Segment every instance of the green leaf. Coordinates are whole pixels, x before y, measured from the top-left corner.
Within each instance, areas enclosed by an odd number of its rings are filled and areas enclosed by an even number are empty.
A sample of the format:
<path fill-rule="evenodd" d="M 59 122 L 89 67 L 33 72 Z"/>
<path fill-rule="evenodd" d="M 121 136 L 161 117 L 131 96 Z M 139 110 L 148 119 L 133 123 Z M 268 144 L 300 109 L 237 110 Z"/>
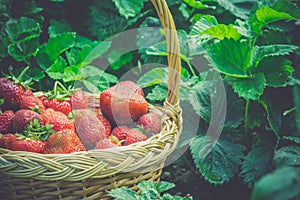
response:
<path fill-rule="evenodd" d="M 11 43 L 8 47 L 8 52 L 14 59 L 18 61 L 22 61 L 34 54 L 38 49 L 39 45 L 39 38 L 37 37 L 30 37 L 32 38 L 23 39 L 22 41 L 18 41 Z"/>
<path fill-rule="evenodd" d="M 147 0 L 113 0 L 113 1 L 115 4 L 121 15 L 126 17 L 128 19 L 129 17 L 133 17 L 140 13 L 142 8 L 144 7 L 144 2 Z"/>
<path fill-rule="evenodd" d="M 21 17 L 21 18 L 17 20 L 13 20 L 9 21 L 6 25 L 5 31 L 6 31 L 11 41 L 16 41 L 25 40 L 27 39 L 39 37 L 39 36 L 41 33 L 41 27 L 39 23 L 35 20 L 30 18 L 25 17 Z"/>
<path fill-rule="evenodd" d="M 266 86 L 266 79 L 263 73 L 257 73 L 259 74 L 254 74 L 253 77 L 249 78 L 241 78 L 237 79 L 237 78 L 229 80 L 229 82 L 232 86 L 235 92 L 241 97 L 247 100 L 249 99 L 254 100 L 258 100 L 261 95 L 263 94 L 265 86 Z"/>
<path fill-rule="evenodd" d="M 64 69 L 64 73 L 63 80 L 64 82 L 77 81 L 84 79 L 86 76 L 83 74 L 81 74 L 78 68 L 79 67 L 73 66 L 69 66 L 71 67 L 67 67 Z"/>
<path fill-rule="evenodd" d="M 8 55 L 8 47 L 10 44 L 9 38 L 6 36 L 0 34 L 0 60 Z"/>
<path fill-rule="evenodd" d="M 251 200 L 263 200 L 270 199 L 274 200 L 293 199 L 297 199 L 298 196 L 299 198 L 300 192 L 300 169 L 298 168 L 286 167 L 275 170 L 274 172 L 273 172 L 264 176 L 258 183 L 256 183 L 253 191 L 251 196 Z"/>
<path fill-rule="evenodd" d="M 137 38 L 136 42 L 138 46 L 138 49 L 139 53 L 143 53 L 145 52 L 145 48 L 147 48 L 161 41 L 164 37 L 159 30 L 161 29 L 161 24 L 158 18 L 151 17 L 147 17 L 140 26 L 138 30 Z"/>
<path fill-rule="evenodd" d="M 213 67 L 220 72 L 226 74 L 230 76 L 239 77 L 249 77 L 247 73 L 250 66 L 251 55 L 252 53 L 251 48 L 248 41 L 236 41 L 232 39 L 225 39 L 221 41 L 208 46 L 207 51 L 208 60 Z"/>
<path fill-rule="evenodd" d="M 199 136 L 195 138 L 190 146 L 193 158 L 196 166 L 203 177 L 209 182 L 215 184 L 221 184 L 228 181 L 233 178 L 238 171 L 242 161 L 241 161 L 244 156 L 243 152 L 246 148 L 243 146 L 221 138 L 215 141 L 211 138 L 207 136 Z"/>
<path fill-rule="evenodd" d="M 69 50 L 71 51 L 67 51 L 65 52 L 67 61 L 70 66 L 76 66 L 80 67 L 84 64 L 83 62 L 92 49 L 92 47 L 88 45 L 85 46 L 80 49 L 74 47 Z"/>
<path fill-rule="evenodd" d="M 138 85 L 142 88 L 150 87 L 155 85 L 160 84 L 167 83 L 168 77 L 168 69 L 166 68 L 154 68 L 143 75 L 137 82 Z"/>
<path fill-rule="evenodd" d="M 49 39 L 47 43 L 42 46 L 38 52 L 37 57 L 37 62 L 40 67 L 45 70 L 54 63 L 57 58 L 58 60 L 59 55 L 75 45 L 75 33 L 63 33 L 58 35 L 54 37 Z"/>
<path fill-rule="evenodd" d="M 298 146 L 286 146 L 277 150 L 274 155 L 274 161 L 277 167 L 289 166 L 294 167 L 300 167 L 300 147 Z"/>
<path fill-rule="evenodd" d="M 296 20 L 298 18 L 296 18 L 292 16 L 286 12 L 281 12 L 273 9 L 267 6 L 265 6 L 256 11 L 256 16 L 258 20 L 264 24 L 268 24 L 273 22 L 281 20 L 292 19 Z"/>
<path fill-rule="evenodd" d="M 291 141 L 297 144 L 300 144 L 300 137 L 288 136 L 284 136 L 283 139 L 289 141 Z"/>
<path fill-rule="evenodd" d="M 30 76 L 33 80 L 37 82 L 44 78 L 45 77 L 45 73 L 39 68 L 35 67 L 37 68 L 32 68 L 30 71 Z"/>
<path fill-rule="evenodd" d="M 278 87 L 284 87 L 290 84 L 290 82 L 294 69 L 291 64 L 292 64 L 291 61 L 287 60 L 283 57 L 268 57 L 270 58 L 263 59 L 259 64 L 257 67 L 256 71 L 259 72 L 263 72 L 265 76 L 266 80 L 266 85 L 269 86 L 277 88 Z"/>
<path fill-rule="evenodd" d="M 160 193 L 166 191 L 175 187 L 175 184 L 163 181 L 158 182 L 148 181 L 143 181 L 141 182 L 137 185 L 139 189 L 143 192 L 148 190 L 153 189 L 158 193 Z"/>
<path fill-rule="evenodd" d="M 71 32 L 71 30 L 72 30 L 70 26 L 66 21 L 62 22 L 55 20 L 56 19 L 51 19 L 50 22 L 50 24 L 48 28 L 48 33 L 50 37 L 50 38 L 54 37 L 59 34 L 66 32 Z"/>
<path fill-rule="evenodd" d="M 234 128 L 238 128 L 238 127 L 244 119 L 244 115 L 245 101 L 241 98 L 239 98 L 237 94 L 229 87 L 226 87 L 226 100 L 227 104 L 226 115 L 225 124 L 223 124 L 227 127 Z"/>
<path fill-rule="evenodd" d="M 55 62 L 48 68 L 47 68 L 46 72 L 49 76 L 51 78 L 56 80 L 58 79 L 62 79 L 64 76 L 64 70 L 67 66 L 67 64 L 63 57 L 59 56 L 57 60 L 55 60 Z"/>
<path fill-rule="evenodd" d="M 118 70 L 127 63 L 130 63 L 133 57 L 131 52 L 123 53 L 122 51 L 118 50 L 113 50 L 109 53 L 108 58 L 108 60 L 113 70 Z"/>
<path fill-rule="evenodd" d="M 93 36 L 101 40 L 107 39 L 107 38 L 123 31 L 131 25 L 133 24 L 139 19 L 146 14 L 148 12 L 144 12 L 135 16 L 134 18 L 127 19 L 124 17 L 119 15 L 114 3 L 110 0 L 102 0 L 100 1 L 94 0 L 92 6 L 90 6 L 89 15 L 89 20 L 87 24 L 88 30 L 91 34 Z M 126 1 L 129 2 L 130 5 L 130 1 Z M 133 1 L 136 2 L 137 0 Z"/>
<path fill-rule="evenodd" d="M 150 200 L 154 199 L 158 199 L 160 196 L 158 192 L 154 189 L 150 188 L 152 189 L 150 189 L 146 191 L 142 191 L 140 195 L 141 199 Z"/>
<path fill-rule="evenodd" d="M 200 34 L 204 31 L 217 25 L 218 25 L 218 21 L 217 21 L 216 17 L 215 17 L 211 15 L 203 15 L 193 26 L 190 32 L 190 35 L 198 35 Z"/>
<path fill-rule="evenodd" d="M 109 192 L 110 196 L 116 198 L 116 200 L 135 200 L 139 199 L 137 197 L 138 195 L 133 191 L 128 188 L 115 188 L 117 189 L 113 189 Z"/>
<path fill-rule="evenodd" d="M 293 93 L 294 91 L 294 102 L 296 106 L 296 124 L 299 131 L 300 129 L 300 87 L 298 86 L 294 86 Z"/>
<path fill-rule="evenodd" d="M 255 142 L 252 147 L 250 152 L 248 153 L 243 162 L 240 175 L 243 177 L 245 183 L 251 188 L 253 187 L 254 183 L 260 179 L 263 175 L 269 172 L 272 168 L 272 160 L 276 146 L 276 140 L 274 137 L 267 135 L 257 135 L 255 139 Z"/>
<path fill-rule="evenodd" d="M 252 60 L 252 65 L 253 67 L 257 66 L 260 61 L 267 57 L 274 56 L 281 56 L 288 55 L 293 52 L 299 47 L 292 45 L 277 44 L 277 45 L 259 46 L 255 46 L 253 51 Z"/>
<path fill-rule="evenodd" d="M 163 56 L 168 56 L 167 43 L 168 42 L 164 41 L 153 45 L 148 48 L 147 48 L 146 52 L 148 55 Z M 180 55 L 182 59 L 186 61 L 187 60 L 189 59 L 185 57 L 186 53 L 186 49 L 182 46 L 180 46 L 180 54 L 182 55 Z"/>
<path fill-rule="evenodd" d="M 152 90 L 152 91 L 147 94 L 146 98 L 151 101 L 164 101 L 167 97 L 168 92 L 168 88 L 166 86 L 162 85 L 156 85 Z"/>
<path fill-rule="evenodd" d="M 251 101 L 249 105 L 248 125 L 249 129 L 253 129 L 261 126 L 265 120 L 266 113 L 264 107 L 257 101 Z"/>
<path fill-rule="evenodd" d="M 233 3 L 232 4 L 232 0 L 217 0 L 218 4 L 235 16 L 242 19 L 247 19 L 248 17 L 249 10 L 246 9 L 242 7 L 239 7 Z"/>
<path fill-rule="evenodd" d="M 111 45 L 111 41 L 104 41 L 100 43 L 94 47 L 86 57 L 82 63 L 81 66 L 84 66 L 89 64 L 97 58 L 98 58 L 102 55 L 109 49 Z"/>
<path fill-rule="evenodd" d="M 102 70 L 97 67 L 89 65 L 88 66 L 84 66 L 84 67 L 80 69 L 80 73 L 88 77 L 96 76 L 99 77 L 97 76 L 103 77 L 110 83 L 118 83 L 118 79 L 117 77 Z"/>
<path fill-rule="evenodd" d="M 219 24 L 205 30 L 201 33 L 202 35 L 207 34 L 209 34 L 212 38 L 225 39 L 223 38 L 238 40 L 240 39 L 241 35 L 233 25 L 231 24 L 229 25 Z"/>
<path fill-rule="evenodd" d="M 272 130 L 275 134 L 278 139 L 280 137 L 279 134 L 282 123 L 282 117 L 281 119 L 282 113 L 282 109 L 280 104 L 276 102 L 276 99 L 271 96 L 267 93 L 263 95 L 263 100 L 259 101 L 264 108 L 265 108 L 268 122 Z"/>
<path fill-rule="evenodd" d="M 88 91 L 94 94 L 96 94 L 100 92 L 101 92 L 98 88 L 94 83 L 94 82 L 89 81 L 87 80 L 83 80 L 84 87 L 85 86 L 88 90 Z"/>
<path fill-rule="evenodd" d="M 210 86 L 208 81 L 201 81 L 203 82 L 199 82 L 196 86 L 194 86 L 192 91 L 189 95 L 190 102 L 194 109 L 197 114 L 203 119 L 207 122 L 209 122 L 211 118 L 211 89 L 210 91 L 211 86 Z"/>
<path fill-rule="evenodd" d="M 184 0 L 184 2 L 188 5 L 193 8 L 200 9 L 215 8 L 214 6 L 210 6 L 202 3 L 202 2 L 194 0 Z"/>
<path fill-rule="evenodd" d="M 289 0 L 278 0 L 276 1 L 265 1 L 261 2 L 257 8 L 258 9 L 253 12 L 254 15 L 251 16 L 249 21 L 251 29 L 255 32 L 261 34 L 261 29 L 262 31 L 263 27 L 270 23 L 275 22 L 281 20 L 295 20 L 300 18 L 300 11 L 298 6 L 293 2 Z"/>

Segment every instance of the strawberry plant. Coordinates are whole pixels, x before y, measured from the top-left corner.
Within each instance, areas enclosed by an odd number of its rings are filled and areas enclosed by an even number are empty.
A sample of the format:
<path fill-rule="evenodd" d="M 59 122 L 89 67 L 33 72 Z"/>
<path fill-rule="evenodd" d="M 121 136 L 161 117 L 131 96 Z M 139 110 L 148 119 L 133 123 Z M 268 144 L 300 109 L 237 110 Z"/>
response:
<path fill-rule="evenodd" d="M 181 73 L 180 104 L 183 110 L 183 133 L 175 152 L 186 151 L 173 159 L 177 161 L 163 169 L 162 179 L 176 183 L 177 189 L 173 184 L 141 182 L 138 186 L 142 191 L 139 195 L 124 187 L 110 192 L 114 198 L 124 199 L 181 199 L 167 194 L 159 195 L 169 188 L 172 194 L 184 194 L 191 193 L 194 199 L 299 199 L 300 113 L 300 37 L 300 4 L 296 0 L 168 0 L 167 2 L 175 21 L 179 36 L 182 65 Z M 18 146 L 26 148 L 35 142 L 37 147 L 45 146 L 44 153 L 67 153 L 89 149 L 120 146 L 143 140 L 159 131 L 161 127 L 159 116 L 148 112 L 148 103 L 162 105 L 167 96 L 168 88 L 167 47 L 163 30 L 150 2 L 146 0 L 93 0 L 89 1 L 71 0 L 2 0 L 0 4 L 0 63 L 1 67 L 0 88 L 0 133 L 0 147 L 9 147 L 18 139 L 12 133 L 23 132 L 23 136 L 50 138 L 49 143 L 18 140 Z M 100 105 L 95 112 L 87 110 L 90 105 L 86 92 L 99 94 Z M 130 71 L 135 75 L 135 80 L 122 82 Z M 240 196 L 232 191 L 246 191 Z M 89 132 L 89 138 L 82 132 Z"/>

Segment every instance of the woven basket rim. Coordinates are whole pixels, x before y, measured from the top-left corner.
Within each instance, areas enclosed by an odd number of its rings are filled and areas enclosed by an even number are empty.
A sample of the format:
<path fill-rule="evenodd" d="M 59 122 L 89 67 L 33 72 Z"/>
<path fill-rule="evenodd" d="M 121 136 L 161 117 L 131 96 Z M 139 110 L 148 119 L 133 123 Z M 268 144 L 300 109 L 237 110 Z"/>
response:
<path fill-rule="evenodd" d="M 165 158 L 174 150 L 178 142 L 181 133 L 182 115 L 178 97 L 179 93 L 180 75 L 181 62 L 180 61 L 179 42 L 174 22 L 165 0 L 151 0 L 157 12 L 166 33 L 166 38 L 168 46 L 168 61 L 169 65 L 168 86 L 168 95 L 163 107 L 151 107 L 153 110 L 157 109 L 164 113 L 165 117 L 161 132 L 149 138 L 145 141 L 132 144 L 128 146 L 124 146 L 115 148 L 100 150 L 91 150 L 66 154 L 46 154 L 18 151 L 13 151 L 0 148 L 0 173 L 13 177 L 30 178 L 34 178 L 42 180 L 63 180 L 76 181 L 91 178 L 101 178 L 115 175 L 126 168 L 132 169 L 147 168 L 158 163 L 164 162 Z M 110 154 L 120 160 L 114 161 L 109 157 L 104 161 L 96 162 L 92 155 L 100 156 Z M 68 160 L 73 160 L 76 164 L 68 163 Z M 131 163 L 130 167 L 126 166 L 126 162 Z M 114 163 L 121 168 L 113 167 Z"/>

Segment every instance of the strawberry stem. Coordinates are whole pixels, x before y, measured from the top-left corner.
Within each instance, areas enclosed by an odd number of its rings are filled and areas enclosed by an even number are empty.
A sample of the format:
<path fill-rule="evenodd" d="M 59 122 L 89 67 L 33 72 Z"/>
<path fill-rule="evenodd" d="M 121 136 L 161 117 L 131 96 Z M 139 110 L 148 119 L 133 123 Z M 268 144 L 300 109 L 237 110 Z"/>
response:
<path fill-rule="evenodd" d="M 21 82 L 22 79 L 25 73 L 28 71 L 29 67 L 28 65 L 26 68 L 25 66 L 25 68 L 20 74 L 17 78 L 17 80 Z"/>

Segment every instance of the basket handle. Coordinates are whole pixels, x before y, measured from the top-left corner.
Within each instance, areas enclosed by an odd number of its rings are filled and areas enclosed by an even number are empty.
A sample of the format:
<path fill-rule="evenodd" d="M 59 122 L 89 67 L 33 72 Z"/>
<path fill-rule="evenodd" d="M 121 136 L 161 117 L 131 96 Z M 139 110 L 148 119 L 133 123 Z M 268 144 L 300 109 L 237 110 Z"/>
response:
<path fill-rule="evenodd" d="M 181 67 L 180 53 L 179 42 L 177 34 L 176 29 L 172 15 L 165 0 L 151 0 L 151 1 L 154 6 L 159 17 L 163 27 L 165 31 L 167 43 L 168 57 L 168 72 L 169 70 L 168 77 L 168 95 L 167 100 L 170 104 L 174 105 L 178 104 L 179 92 L 180 85 Z"/>

